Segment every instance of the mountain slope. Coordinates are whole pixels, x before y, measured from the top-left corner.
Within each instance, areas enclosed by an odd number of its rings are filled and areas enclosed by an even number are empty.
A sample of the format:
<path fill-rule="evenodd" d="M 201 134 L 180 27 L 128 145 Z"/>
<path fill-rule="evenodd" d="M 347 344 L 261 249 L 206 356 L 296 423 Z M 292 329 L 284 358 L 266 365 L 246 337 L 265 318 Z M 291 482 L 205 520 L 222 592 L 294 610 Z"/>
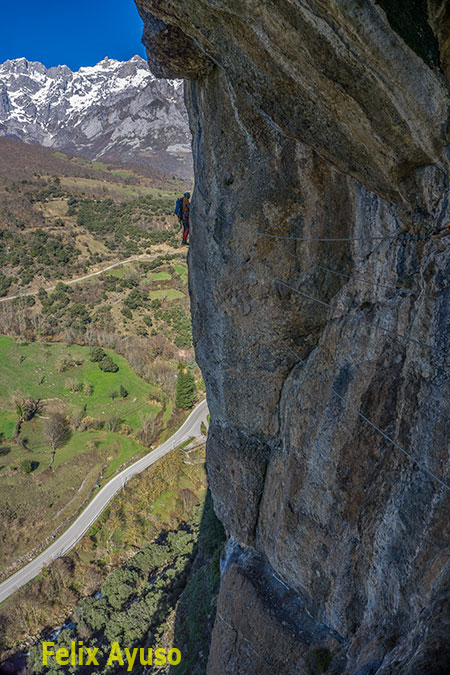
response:
<path fill-rule="evenodd" d="M 175 80 L 158 80 L 151 74 L 145 61 L 137 55 L 127 63 L 106 58 L 93 67 L 84 67 L 73 73 L 67 66 L 48 68 L 38 62 L 29 62 L 24 58 L 7 61 L 0 65 L 0 135 L 82 155 L 90 159 L 102 159 L 121 161 L 142 161 L 166 172 L 187 176 L 191 173 L 190 136 L 184 105 L 182 82 Z"/>

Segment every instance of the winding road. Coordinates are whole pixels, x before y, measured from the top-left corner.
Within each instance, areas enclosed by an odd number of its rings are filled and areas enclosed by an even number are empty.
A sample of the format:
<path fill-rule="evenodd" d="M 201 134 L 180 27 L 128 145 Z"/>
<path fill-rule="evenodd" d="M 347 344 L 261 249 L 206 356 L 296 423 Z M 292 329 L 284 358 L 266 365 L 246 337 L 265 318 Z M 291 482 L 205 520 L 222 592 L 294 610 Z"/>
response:
<path fill-rule="evenodd" d="M 84 276 L 66 281 L 63 280 L 55 283 L 62 283 L 66 285 L 74 284 L 99 275 L 111 269 L 129 263 L 154 258 L 154 255 L 148 254 L 139 254 L 141 255 L 114 263 L 98 271 L 90 273 Z M 36 290 L 31 290 L 23 293 L 5 297 L 0 299 L 0 304 L 7 301 L 38 294 L 40 289 Z M 55 290 L 56 284 L 45 288 L 47 292 Z"/>
<path fill-rule="evenodd" d="M 36 576 L 44 566 L 66 553 L 73 547 L 92 525 L 118 491 L 123 488 L 129 479 L 141 472 L 152 464 L 188 439 L 202 436 L 201 427 L 202 422 L 207 423 L 208 407 L 205 399 L 193 410 L 185 422 L 170 438 L 148 454 L 125 469 L 112 479 L 101 489 L 97 493 L 84 510 L 62 535 L 37 557 L 0 584 L 0 602 L 4 601 L 12 594 Z"/>

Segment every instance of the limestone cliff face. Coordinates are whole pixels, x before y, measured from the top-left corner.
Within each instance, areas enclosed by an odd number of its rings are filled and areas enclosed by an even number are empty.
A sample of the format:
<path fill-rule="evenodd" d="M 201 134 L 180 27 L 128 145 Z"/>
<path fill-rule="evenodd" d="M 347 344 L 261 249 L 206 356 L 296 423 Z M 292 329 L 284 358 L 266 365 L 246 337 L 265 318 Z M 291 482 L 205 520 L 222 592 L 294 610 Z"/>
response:
<path fill-rule="evenodd" d="M 206 381 L 211 420 L 208 448 L 208 471 L 216 510 L 229 535 L 208 668 L 210 673 L 271 673 L 435 674 L 448 672 L 450 662 L 449 561 L 449 495 L 450 471 L 448 448 L 449 391 L 448 384 L 448 238 L 433 238 L 450 222 L 448 142 L 450 13 L 446 2 L 276 0 L 139 0 L 151 63 L 161 76 L 187 76 L 186 97 L 193 137 L 196 178 L 190 258 L 190 280 L 196 351 Z"/>

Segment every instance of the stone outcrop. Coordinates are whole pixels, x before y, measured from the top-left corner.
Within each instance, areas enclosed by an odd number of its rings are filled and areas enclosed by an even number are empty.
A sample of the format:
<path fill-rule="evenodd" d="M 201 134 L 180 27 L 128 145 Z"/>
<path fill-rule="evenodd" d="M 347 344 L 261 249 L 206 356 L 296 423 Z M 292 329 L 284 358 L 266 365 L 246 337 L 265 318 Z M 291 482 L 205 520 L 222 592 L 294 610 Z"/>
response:
<path fill-rule="evenodd" d="M 449 171 L 448 9 L 445 2 L 280 0 L 137 0 L 142 16 L 147 17 L 146 46 L 158 74 L 190 78 L 184 88 L 193 138 L 196 186 L 193 200 L 190 281 L 196 353 L 204 375 L 211 415 L 207 465 L 215 508 L 230 538 L 222 562 L 222 578 L 208 667 L 209 673 L 343 673 L 365 675 L 447 673 L 450 662 L 449 465 L 447 424 L 449 416 L 448 359 L 449 237 L 436 238 L 450 222 Z"/>

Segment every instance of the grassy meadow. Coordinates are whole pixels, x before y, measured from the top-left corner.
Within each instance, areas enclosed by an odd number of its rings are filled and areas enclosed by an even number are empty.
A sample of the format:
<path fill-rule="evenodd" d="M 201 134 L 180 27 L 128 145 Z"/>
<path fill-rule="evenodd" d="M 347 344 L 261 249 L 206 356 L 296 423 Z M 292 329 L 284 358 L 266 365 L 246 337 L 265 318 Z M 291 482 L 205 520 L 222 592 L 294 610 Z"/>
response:
<path fill-rule="evenodd" d="M 91 362 L 89 348 L 76 345 L 16 341 L 10 337 L 0 336 L 0 524 L 9 534 L 0 551 L 0 566 L 4 568 L 19 556 L 31 550 L 37 543 L 51 534 L 85 502 L 95 485 L 113 474 L 122 464 L 147 452 L 148 448 L 135 437 L 145 418 L 156 418 L 159 414 L 167 425 L 174 405 L 158 387 L 139 378 L 124 358 L 110 350 L 104 350 L 118 366 L 118 372 L 103 372 L 96 362 Z M 56 450 L 52 464 L 52 452 L 45 430 L 46 420 L 56 411 L 62 412 L 70 420 L 79 420 L 78 425 L 72 422 L 67 439 Z M 40 412 L 31 419 L 22 423 L 19 443 L 15 435 L 17 417 L 14 400 L 18 397 L 40 400 Z M 22 463 L 28 459 L 34 467 L 30 473 L 25 472 Z M 126 396 L 120 396 L 120 387 L 126 392 Z"/>

